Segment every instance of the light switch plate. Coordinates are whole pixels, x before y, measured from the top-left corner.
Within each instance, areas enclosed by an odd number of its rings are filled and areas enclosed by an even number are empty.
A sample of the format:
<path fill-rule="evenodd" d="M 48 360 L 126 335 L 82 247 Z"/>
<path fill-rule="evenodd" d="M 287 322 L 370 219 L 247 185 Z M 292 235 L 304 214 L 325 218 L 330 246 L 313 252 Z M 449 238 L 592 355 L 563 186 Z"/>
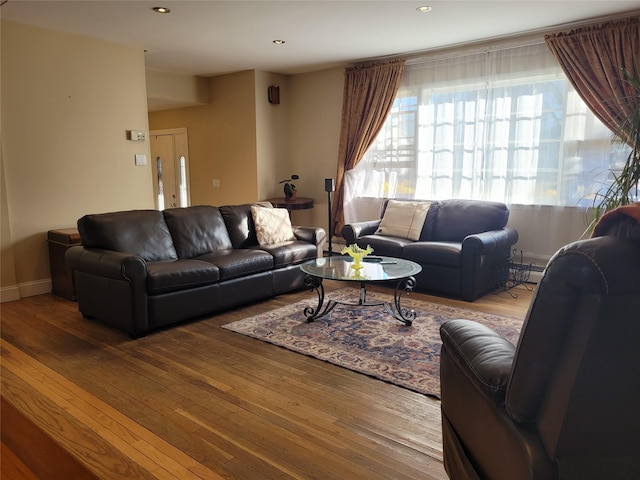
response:
<path fill-rule="evenodd" d="M 147 165 L 147 161 L 146 156 L 145 154 L 135 154 L 135 165 L 138 166 L 143 166 Z"/>

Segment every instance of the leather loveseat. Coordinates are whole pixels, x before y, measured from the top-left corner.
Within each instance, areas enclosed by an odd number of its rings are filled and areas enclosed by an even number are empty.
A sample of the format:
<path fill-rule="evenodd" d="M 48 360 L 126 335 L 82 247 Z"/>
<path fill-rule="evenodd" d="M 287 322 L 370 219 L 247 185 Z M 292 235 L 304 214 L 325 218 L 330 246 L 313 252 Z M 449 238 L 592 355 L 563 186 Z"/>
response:
<path fill-rule="evenodd" d="M 389 199 L 384 203 L 382 218 L 378 220 L 348 224 L 343 227 L 342 234 L 347 246 L 355 243 L 364 248 L 369 244 L 374 250 L 374 255 L 387 256 L 411 260 L 422 266 L 422 272 L 416 276 L 418 290 L 441 293 L 456 296 L 471 302 L 496 287 L 504 279 L 499 276 L 505 272 L 508 259 L 511 255 L 511 249 L 518 239 L 517 231 L 506 226 L 510 212 L 505 204 L 497 202 L 453 199 L 440 201 L 411 201 L 412 204 L 427 204 L 428 211 L 416 240 L 377 232 L 388 213 Z M 403 201 L 395 200 L 394 205 Z"/>
<path fill-rule="evenodd" d="M 304 277 L 298 265 L 321 255 L 326 233 L 321 227 L 291 227 L 286 216 L 291 240 L 260 246 L 250 204 L 231 206 L 196 206 L 159 211 L 139 210 L 87 215 L 77 221 L 82 245 L 70 248 L 66 254 L 66 260 L 74 272 L 79 309 L 85 318 L 95 318 L 136 338 L 152 330 L 177 322 L 273 296 L 304 287 Z"/>

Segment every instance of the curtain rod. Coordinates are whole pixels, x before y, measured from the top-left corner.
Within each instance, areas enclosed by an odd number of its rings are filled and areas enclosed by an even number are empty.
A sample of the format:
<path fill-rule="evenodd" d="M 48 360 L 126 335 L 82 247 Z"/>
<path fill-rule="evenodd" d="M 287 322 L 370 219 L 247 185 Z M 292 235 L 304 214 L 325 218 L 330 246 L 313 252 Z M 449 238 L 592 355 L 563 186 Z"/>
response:
<path fill-rule="evenodd" d="M 628 12 L 589 19 L 532 30 L 513 35 L 506 35 L 493 37 L 472 42 L 461 43 L 442 47 L 387 56 L 367 60 L 367 62 L 389 60 L 395 58 L 404 58 L 408 66 L 433 61 L 444 58 L 457 58 L 485 52 L 493 52 L 545 43 L 544 36 L 548 34 L 558 33 L 565 30 L 570 30 L 613 21 L 622 20 L 640 15 L 640 10 Z"/>
<path fill-rule="evenodd" d="M 481 54 L 499 52 L 524 47 L 545 44 L 544 38 L 538 38 L 518 41 L 514 38 L 511 38 L 512 42 L 508 43 L 496 45 L 492 42 L 486 42 L 483 44 L 468 45 L 467 48 L 449 50 L 451 49 L 435 51 L 429 54 L 411 57 L 406 57 L 406 65 L 417 65 L 423 63 L 433 62 L 438 60 L 459 58 Z"/>

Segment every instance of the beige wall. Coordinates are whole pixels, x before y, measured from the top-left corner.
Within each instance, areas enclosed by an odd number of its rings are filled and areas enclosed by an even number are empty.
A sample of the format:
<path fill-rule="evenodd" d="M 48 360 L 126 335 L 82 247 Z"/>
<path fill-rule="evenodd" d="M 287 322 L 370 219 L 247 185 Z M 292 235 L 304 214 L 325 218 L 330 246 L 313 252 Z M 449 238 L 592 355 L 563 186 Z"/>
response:
<path fill-rule="evenodd" d="M 210 78 L 210 91 L 211 103 L 207 105 L 153 112 L 149 113 L 150 130 L 188 127 L 192 204 L 219 205 L 255 201 L 283 195 L 282 185 L 277 183 L 295 173 L 301 177 L 296 183 L 299 196 L 314 198 L 316 206 L 313 210 L 292 212 L 292 223 L 299 225 L 315 225 L 327 228 L 327 196 L 324 190 L 324 178 L 335 177 L 340 128 L 343 86 L 343 68 L 337 68 L 300 75 L 286 76 L 260 71 L 248 71 Z M 278 85 L 280 89 L 280 105 L 269 104 L 267 98 L 268 85 Z M 211 183 L 214 178 L 221 179 L 221 188 L 212 188 Z"/>
<path fill-rule="evenodd" d="M 0 209 L 0 218 L 1 254 L 0 265 L 1 269 L 0 284 L 2 288 L 2 292 L 0 296 L 0 300 L 16 300 L 20 298 L 16 277 L 15 264 L 11 240 L 9 216 L 6 194 L 6 188 L 4 170 L 4 162 L 2 159 L 2 152 L 0 148 Z"/>
<path fill-rule="evenodd" d="M 291 106 L 290 83 L 290 77 L 256 70 L 255 75 L 256 120 L 257 166 L 257 199 L 263 199 L 282 196 L 282 186 L 277 183 L 293 174 L 298 174 L 292 164 L 289 149 L 289 129 Z M 279 86 L 280 96 L 280 104 L 269 104 L 267 90 L 270 85 Z"/>
<path fill-rule="evenodd" d="M 73 227 L 79 217 L 85 214 L 125 209 L 154 208 L 150 166 L 138 167 L 134 165 L 134 154 L 150 154 L 148 142 L 133 142 L 126 139 L 126 130 L 148 130 L 143 49 L 120 46 L 88 38 L 3 21 L 1 27 L 2 160 L 3 164 L 2 203 L 2 294 L 12 295 L 17 287 L 21 297 L 50 291 L 50 277 L 46 233 L 49 229 Z M 11 257 L 14 261 L 15 285 L 9 284 L 12 279 Z"/>
<path fill-rule="evenodd" d="M 182 127 L 187 127 L 189 146 L 191 205 L 205 204 L 218 205 L 251 202 L 258 200 L 256 150 L 255 74 L 252 70 L 244 72 L 209 78 L 210 105 L 199 106 L 154 112 L 149 113 L 149 125 L 151 130 L 158 130 Z M 220 188 L 212 188 L 212 179 L 220 179 Z"/>
<path fill-rule="evenodd" d="M 203 77 L 187 75 L 183 75 L 150 70 L 146 70 L 146 89 L 148 109 L 150 111 L 165 110 L 171 108 L 178 108 L 200 104 L 204 105 L 209 103 L 209 96 L 208 79 Z"/>
<path fill-rule="evenodd" d="M 73 227 L 79 217 L 87 213 L 154 207 L 149 142 L 133 142 L 126 139 L 126 131 L 187 127 L 189 134 L 192 203 L 217 205 L 248 202 L 282 195 L 281 180 L 297 173 L 301 177 L 297 184 L 300 195 L 315 198 L 316 206 L 313 210 L 293 212 L 293 223 L 327 226 L 326 200 L 323 179 L 335 176 L 341 110 L 343 73 L 341 68 L 295 76 L 286 76 L 265 72 L 247 71 L 207 79 L 210 104 L 147 114 L 146 87 L 143 50 L 4 21 L 2 25 L 2 107 L 1 206 L 2 250 L 1 301 L 51 291 L 46 232 L 51 229 Z M 267 102 L 267 86 L 280 85 L 281 104 L 273 105 Z M 135 167 L 133 157 L 137 153 L 147 154 L 148 166 Z M 212 188 L 212 179 L 221 179 L 221 188 Z"/>
<path fill-rule="evenodd" d="M 324 190 L 324 179 L 336 177 L 342 108 L 342 102 L 344 83 L 344 68 L 335 68 L 291 77 L 290 94 L 291 100 L 290 127 L 288 139 L 293 172 L 302 176 L 296 184 L 299 196 L 315 198 L 315 208 L 309 211 L 293 212 L 292 219 L 293 223 L 314 225 L 328 229 L 327 194 Z"/>
<path fill-rule="evenodd" d="M 287 77 L 261 71 L 247 71 L 207 79 L 209 105 L 147 113 L 144 59 L 142 50 L 3 21 L 1 31 L 1 82 L 0 221 L 2 249 L 0 301 L 51 291 L 46 230 L 74 226 L 77 219 L 87 213 L 154 207 L 151 166 L 134 167 L 134 153 L 150 154 L 149 143 L 126 141 L 126 131 L 187 127 L 189 135 L 192 203 L 217 205 L 250 202 L 283 194 L 278 181 L 298 173 L 298 195 L 315 198 L 315 209 L 292 212 L 293 224 L 327 226 L 327 195 L 324 189 L 324 178 L 335 178 L 338 152 L 343 89 L 343 67 Z M 541 252 L 535 231 L 558 228 L 556 212 L 533 208 L 519 213 L 515 207 L 512 222 L 518 226 L 523 251 Z M 270 84 L 280 85 L 281 105 L 268 104 L 266 90 Z M 579 230 L 578 211 L 571 218 L 572 233 Z M 212 188 L 213 178 L 221 179 L 221 188 Z"/>

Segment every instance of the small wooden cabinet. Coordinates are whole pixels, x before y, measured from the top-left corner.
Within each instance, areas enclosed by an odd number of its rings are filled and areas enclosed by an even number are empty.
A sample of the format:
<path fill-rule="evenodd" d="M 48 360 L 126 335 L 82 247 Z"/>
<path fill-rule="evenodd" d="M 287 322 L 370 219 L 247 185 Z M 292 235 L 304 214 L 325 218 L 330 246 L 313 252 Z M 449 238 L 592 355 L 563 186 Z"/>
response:
<path fill-rule="evenodd" d="M 72 246 L 81 244 L 80 236 L 78 230 L 73 228 L 48 231 L 48 243 L 52 284 L 52 293 L 58 296 L 75 301 L 77 298 L 72 270 L 65 264 L 65 252 Z"/>
<path fill-rule="evenodd" d="M 272 204 L 276 208 L 284 208 L 291 212 L 293 210 L 301 210 L 313 208 L 314 204 L 314 200 L 312 198 L 302 197 L 296 197 L 289 199 L 285 197 L 280 197 L 278 198 L 270 198 L 266 200 Z"/>

